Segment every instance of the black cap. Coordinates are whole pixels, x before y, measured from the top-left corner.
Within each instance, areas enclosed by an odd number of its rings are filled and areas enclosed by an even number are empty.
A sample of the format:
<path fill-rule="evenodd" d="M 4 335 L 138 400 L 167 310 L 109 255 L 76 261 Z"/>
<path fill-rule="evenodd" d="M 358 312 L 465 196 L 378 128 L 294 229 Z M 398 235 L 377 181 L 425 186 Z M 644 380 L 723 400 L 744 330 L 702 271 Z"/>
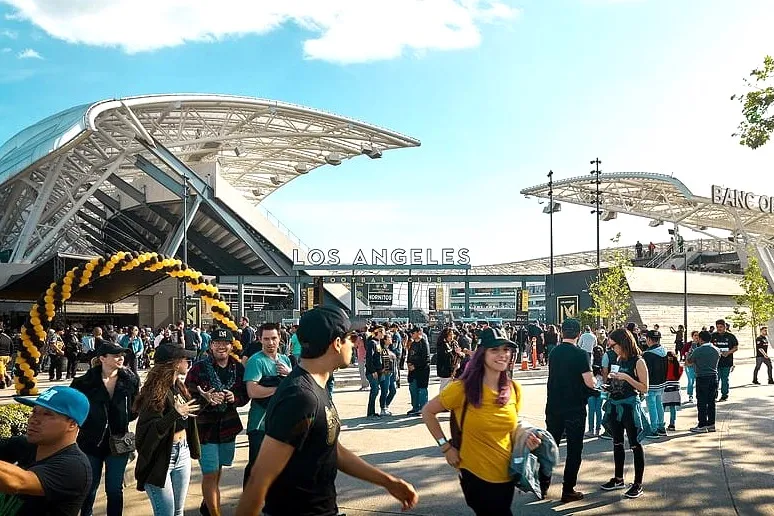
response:
<path fill-rule="evenodd" d="M 660 331 L 656 330 L 648 330 L 646 334 L 647 338 L 657 342 L 658 340 L 659 342 L 661 338 L 661 334 Z"/>
<path fill-rule="evenodd" d="M 514 348 L 518 347 L 513 341 L 509 340 L 501 330 L 497 328 L 490 327 L 483 330 L 480 335 L 479 347 L 488 348 L 495 348 L 504 345 Z"/>
<path fill-rule="evenodd" d="M 188 359 L 196 358 L 196 352 L 187 350 L 182 347 L 169 343 L 161 343 L 156 349 L 154 356 L 154 362 L 157 363 L 167 362 L 185 358 Z"/>
<path fill-rule="evenodd" d="M 233 340 L 233 336 L 232 332 L 228 329 L 222 328 L 217 328 L 213 333 L 212 337 L 212 341 L 225 341 L 230 342 Z"/>
<path fill-rule="evenodd" d="M 128 352 L 128 349 L 122 347 L 108 340 L 102 340 L 102 344 L 96 349 L 96 356 L 114 355 L 125 354 Z"/>
<path fill-rule="evenodd" d="M 317 358 L 323 355 L 334 340 L 347 334 L 351 328 L 351 321 L 345 312 L 339 308 L 327 306 L 320 306 L 304 313 L 299 320 L 297 335 L 302 347 L 302 358 Z"/>

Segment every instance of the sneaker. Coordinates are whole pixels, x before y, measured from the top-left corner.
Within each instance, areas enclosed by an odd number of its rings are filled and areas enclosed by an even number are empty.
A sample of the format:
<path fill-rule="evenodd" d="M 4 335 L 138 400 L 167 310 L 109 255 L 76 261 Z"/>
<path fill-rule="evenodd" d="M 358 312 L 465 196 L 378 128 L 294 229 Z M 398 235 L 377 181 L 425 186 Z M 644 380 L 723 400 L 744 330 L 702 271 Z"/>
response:
<path fill-rule="evenodd" d="M 578 501 L 583 499 L 584 497 L 583 493 L 574 490 L 569 492 L 563 492 L 561 499 L 561 503 L 568 503 Z"/>
<path fill-rule="evenodd" d="M 606 433 L 602 433 L 598 436 L 602 439 L 608 440 L 612 440 L 612 436 Z"/>
<path fill-rule="evenodd" d="M 596 437 L 596 434 L 594 432 L 590 431 L 588 432 L 586 432 L 585 435 L 586 438 L 592 438 Z"/>
<path fill-rule="evenodd" d="M 202 501 L 199 508 L 199 512 L 201 516 L 210 516 L 210 513 L 208 508 L 206 504 L 206 502 Z"/>
<path fill-rule="evenodd" d="M 687 402 L 688 404 L 692 404 L 694 403 L 694 399 L 693 396 L 689 396 L 689 398 Z"/>
<path fill-rule="evenodd" d="M 668 435 L 665 428 L 659 428 L 656 433 L 660 437 L 665 437 Z"/>
<path fill-rule="evenodd" d="M 392 416 L 392 415 L 391 411 L 387 408 L 383 409 L 382 408 L 381 415 L 384 416 Z"/>
<path fill-rule="evenodd" d="M 657 439 L 661 437 L 657 432 L 652 432 L 645 436 L 645 438 L 650 439 Z"/>
<path fill-rule="evenodd" d="M 380 417 L 382 417 L 387 416 L 386 410 L 382 408 L 380 412 Z"/>
<path fill-rule="evenodd" d="M 728 395 L 722 395 L 718 400 L 718 402 L 723 402 L 728 400 Z"/>
<path fill-rule="evenodd" d="M 417 411 L 412 409 L 413 410 L 409 410 L 407 413 L 408 416 L 417 416 L 421 415 L 421 411 Z"/>
<path fill-rule="evenodd" d="M 754 380 L 753 379 L 752 384 L 759 385 L 760 385 L 760 382 L 758 380 Z"/>
<path fill-rule="evenodd" d="M 608 482 L 600 486 L 602 490 L 609 491 L 621 489 L 625 488 L 624 480 L 622 479 L 619 480 L 615 478 L 611 478 Z"/>
<path fill-rule="evenodd" d="M 708 432 L 716 432 L 716 428 L 714 424 L 713 425 L 709 425 L 706 427 Z"/>
<path fill-rule="evenodd" d="M 671 424 L 667 427 L 668 432 L 669 431 L 674 431 L 676 430 L 675 425 Z"/>
<path fill-rule="evenodd" d="M 768 384 L 770 385 L 774 384 L 774 380 L 770 379 L 769 378 Z"/>
<path fill-rule="evenodd" d="M 709 431 L 709 427 L 707 426 L 698 426 L 690 429 L 690 432 L 695 433 L 708 433 Z"/>
<path fill-rule="evenodd" d="M 382 416 L 379 414 L 373 413 L 375 414 L 368 415 L 367 418 L 370 419 L 380 419 Z"/>
<path fill-rule="evenodd" d="M 633 483 L 630 487 L 624 494 L 625 497 L 630 498 L 637 498 L 643 494 L 643 490 L 641 484 Z"/>

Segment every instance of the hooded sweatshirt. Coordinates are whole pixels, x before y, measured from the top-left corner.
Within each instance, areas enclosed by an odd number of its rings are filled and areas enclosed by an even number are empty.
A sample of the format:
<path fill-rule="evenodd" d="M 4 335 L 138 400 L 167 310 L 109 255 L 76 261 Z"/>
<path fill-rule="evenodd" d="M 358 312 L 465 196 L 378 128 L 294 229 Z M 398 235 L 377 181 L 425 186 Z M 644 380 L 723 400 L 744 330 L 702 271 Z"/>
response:
<path fill-rule="evenodd" d="M 643 358 L 647 364 L 649 379 L 649 390 L 654 390 L 663 389 L 666 383 L 667 355 L 666 349 L 659 343 L 648 348 L 643 354 Z"/>

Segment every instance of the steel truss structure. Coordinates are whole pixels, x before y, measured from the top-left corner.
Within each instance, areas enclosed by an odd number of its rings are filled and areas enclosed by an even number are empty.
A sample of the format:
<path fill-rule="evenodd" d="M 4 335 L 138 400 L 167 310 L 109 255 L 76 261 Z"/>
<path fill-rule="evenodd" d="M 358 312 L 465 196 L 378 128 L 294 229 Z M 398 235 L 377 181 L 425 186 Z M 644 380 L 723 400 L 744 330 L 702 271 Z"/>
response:
<path fill-rule="evenodd" d="M 418 140 L 359 121 L 300 106 L 270 100 L 222 95 L 172 95 L 137 96 L 78 106 L 48 118 L 18 133 L 0 148 L 0 204 L 5 208 L 0 221 L 0 251 L 6 251 L 6 263 L 37 264 L 59 251 L 87 255 L 124 248 L 161 251 L 171 255 L 178 251 L 184 230 L 191 228 L 188 242 L 194 267 L 198 258 L 215 271 L 287 274 L 291 262 L 242 218 L 214 197 L 214 178 L 196 173 L 197 165 L 217 161 L 220 175 L 253 206 L 293 179 L 325 164 L 338 165 L 344 160 L 361 155 L 378 158 L 387 150 L 421 145 Z M 176 201 L 161 203 L 150 202 L 146 194 L 148 178 L 172 193 Z M 182 226 L 182 199 L 187 193 L 188 228 Z"/>
<path fill-rule="evenodd" d="M 678 179 L 666 175 L 643 172 L 619 172 L 600 174 L 601 205 L 604 212 L 628 214 L 647 218 L 660 223 L 675 224 L 709 236 L 714 239 L 718 236 L 706 232 L 710 229 L 726 230 L 737 236 L 741 236 L 745 242 L 766 245 L 774 244 L 774 214 L 736 208 L 732 206 L 712 203 L 712 198 L 694 194 Z M 553 182 L 553 200 L 594 208 L 595 204 L 595 183 L 591 178 L 581 176 Z M 548 183 L 521 190 L 524 196 L 548 197 Z"/>

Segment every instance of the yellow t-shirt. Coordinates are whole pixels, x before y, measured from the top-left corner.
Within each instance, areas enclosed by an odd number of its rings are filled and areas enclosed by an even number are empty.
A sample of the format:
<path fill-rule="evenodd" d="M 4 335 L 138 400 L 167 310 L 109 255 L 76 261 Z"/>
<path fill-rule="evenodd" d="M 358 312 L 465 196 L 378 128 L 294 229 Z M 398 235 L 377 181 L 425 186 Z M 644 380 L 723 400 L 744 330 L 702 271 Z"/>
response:
<path fill-rule="evenodd" d="M 511 436 L 517 425 L 521 399 L 520 385 L 512 381 L 511 397 L 504 407 L 496 403 L 497 393 L 484 385 L 480 409 L 469 403 L 462 429 L 463 433 L 460 468 L 465 469 L 487 482 L 496 483 L 510 482 L 508 470 L 512 448 Z M 454 410 L 459 424 L 465 399 L 463 383 L 458 380 L 449 384 L 440 394 L 440 400 L 445 409 Z"/>

